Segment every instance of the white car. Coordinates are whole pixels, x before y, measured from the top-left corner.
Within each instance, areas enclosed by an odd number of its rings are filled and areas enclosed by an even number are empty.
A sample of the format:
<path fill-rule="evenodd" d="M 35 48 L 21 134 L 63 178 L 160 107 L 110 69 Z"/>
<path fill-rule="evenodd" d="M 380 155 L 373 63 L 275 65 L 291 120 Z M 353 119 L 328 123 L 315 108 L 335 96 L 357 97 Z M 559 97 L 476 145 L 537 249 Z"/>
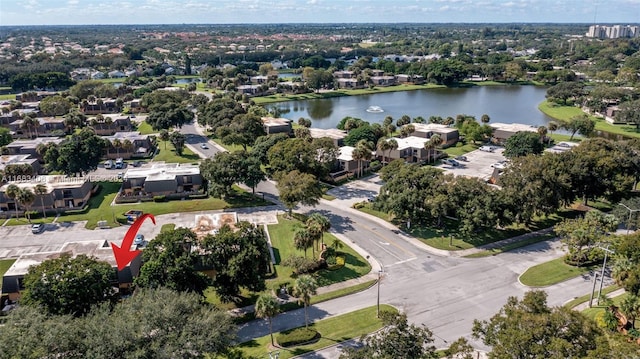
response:
<path fill-rule="evenodd" d="M 494 152 L 496 148 L 493 146 L 482 146 L 478 149 L 481 151 L 488 152 Z"/>
<path fill-rule="evenodd" d="M 503 160 L 491 165 L 491 167 L 495 168 L 499 170 L 504 170 L 508 164 L 508 162 L 507 160 Z"/>
<path fill-rule="evenodd" d="M 207 149 L 210 148 L 206 145 L 208 144 L 203 143 L 199 146 L 203 149 Z"/>

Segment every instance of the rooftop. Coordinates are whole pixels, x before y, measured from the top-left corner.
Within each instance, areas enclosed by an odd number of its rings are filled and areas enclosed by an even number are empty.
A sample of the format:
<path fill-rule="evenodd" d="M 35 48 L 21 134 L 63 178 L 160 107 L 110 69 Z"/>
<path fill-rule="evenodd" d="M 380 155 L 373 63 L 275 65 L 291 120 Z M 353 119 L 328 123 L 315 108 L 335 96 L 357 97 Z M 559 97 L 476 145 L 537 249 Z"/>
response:
<path fill-rule="evenodd" d="M 0 158 L 0 168 L 2 169 L 7 166 L 9 165 L 26 164 L 30 164 L 38 160 L 34 158 L 29 157 L 31 156 L 27 154 L 20 154 L 18 155 L 1 155 Z"/>
<path fill-rule="evenodd" d="M 115 141 L 113 140 L 118 139 L 122 141 L 124 140 L 128 140 L 132 142 L 136 140 L 144 140 L 148 139 L 149 135 L 143 135 L 136 131 L 133 131 L 129 132 L 116 132 L 114 135 L 102 137 L 110 141 Z"/>
<path fill-rule="evenodd" d="M 46 252 L 25 254 L 21 255 L 7 271 L 4 276 L 16 276 L 25 275 L 31 266 L 38 265 L 46 260 L 59 258 L 63 253 L 69 253 L 73 257 L 83 254 L 91 257 L 95 257 L 97 260 L 109 263 L 111 266 L 116 267 L 116 263 L 112 248 L 107 241 L 101 240 L 93 240 L 95 241 L 75 242 L 69 242 L 65 243 L 59 252 Z"/>
<path fill-rule="evenodd" d="M 397 150 L 402 150 L 410 148 L 423 148 L 425 143 L 427 139 L 421 137 L 413 136 L 408 136 L 410 137 L 402 138 L 394 137 L 398 144 L 398 146 Z"/>
<path fill-rule="evenodd" d="M 263 117 L 261 119 L 264 125 L 268 127 L 279 126 L 285 126 L 289 125 L 292 121 L 292 120 L 284 118 Z"/>
<path fill-rule="evenodd" d="M 416 132 L 430 132 L 449 133 L 458 131 L 458 129 L 443 124 L 429 123 L 412 123 Z"/>
<path fill-rule="evenodd" d="M 154 162 L 150 168 L 131 168 L 126 171 L 124 177 L 125 180 L 129 178 L 144 178 L 148 181 L 155 181 L 172 180 L 179 175 L 195 175 L 200 174 L 200 170 L 199 165 L 174 163 Z"/>
<path fill-rule="evenodd" d="M 27 181 L 12 181 L 0 186 L 0 192 L 4 192 L 9 185 L 13 184 L 22 189 L 27 188 L 32 190 L 39 184 L 44 184 L 47 188 L 47 193 L 49 193 L 55 189 L 66 189 L 79 188 L 83 186 L 85 182 L 90 182 L 90 177 L 69 177 L 62 175 L 41 175 Z"/>
<path fill-rule="evenodd" d="M 344 131 L 337 129 L 333 128 L 327 129 L 313 128 L 309 128 L 311 137 L 314 138 L 321 138 L 325 137 L 333 139 L 337 139 L 337 140 L 345 138 L 347 134 L 346 131 Z"/>
<path fill-rule="evenodd" d="M 39 144 L 55 143 L 58 144 L 64 140 L 62 138 L 46 137 L 39 137 L 34 139 L 28 140 L 18 140 L 14 141 L 5 147 L 10 147 L 27 148 L 36 149 Z"/>
<path fill-rule="evenodd" d="M 343 161 L 352 161 L 353 159 L 353 155 L 352 155 L 355 148 L 351 146 L 343 146 L 339 148 L 339 155 L 336 159 Z"/>
<path fill-rule="evenodd" d="M 537 127 L 529 125 L 517 123 L 513 123 L 509 124 L 505 123 L 491 123 L 490 126 L 496 130 L 500 130 L 504 131 L 513 132 L 525 131 L 532 132 L 537 132 Z"/>

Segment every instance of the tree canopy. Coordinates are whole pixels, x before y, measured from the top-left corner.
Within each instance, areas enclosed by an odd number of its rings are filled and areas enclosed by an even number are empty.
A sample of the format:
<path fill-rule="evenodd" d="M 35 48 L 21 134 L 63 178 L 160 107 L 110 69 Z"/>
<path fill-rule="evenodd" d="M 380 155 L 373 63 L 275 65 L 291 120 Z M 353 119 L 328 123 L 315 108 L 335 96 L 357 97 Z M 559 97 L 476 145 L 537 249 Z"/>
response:
<path fill-rule="evenodd" d="M 44 155 L 44 160 L 48 169 L 54 171 L 59 171 L 70 176 L 77 174 L 83 174 L 96 169 L 101 160 L 108 141 L 102 138 L 89 129 L 85 128 L 62 141 L 59 145 L 49 145 Z"/>
<path fill-rule="evenodd" d="M 525 131 L 520 131 L 507 139 L 505 145 L 505 149 L 503 153 L 504 156 L 509 158 L 514 157 L 519 157 L 531 154 L 539 154 L 543 152 L 544 146 L 540 140 L 540 136 L 536 133 Z"/>
<path fill-rule="evenodd" d="M 107 263 L 82 255 L 73 258 L 68 254 L 64 254 L 58 258 L 46 260 L 38 265 L 30 267 L 24 279 L 25 290 L 21 299 L 21 304 L 41 308 L 51 314 L 65 314 L 80 316 L 88 313 L 92 306 L 105 302 L 113 302 L 116 298 L 116 293 L 111 283 L 115 278 L 116 274 L 113 268 Z"/>

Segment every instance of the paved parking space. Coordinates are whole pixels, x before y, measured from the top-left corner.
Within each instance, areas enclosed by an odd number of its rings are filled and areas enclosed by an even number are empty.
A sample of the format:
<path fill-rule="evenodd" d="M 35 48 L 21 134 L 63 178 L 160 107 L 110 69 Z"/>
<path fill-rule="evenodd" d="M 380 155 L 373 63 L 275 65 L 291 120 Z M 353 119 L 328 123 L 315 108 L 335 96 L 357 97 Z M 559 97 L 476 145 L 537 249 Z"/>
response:
<path fill-rule="evenodd" d="M 459 160 L 460 166 L 456 167 L 449 165 L 441 164 L 436 167 L 443 169 L 446 173 L 450 173 L 456 176 L 476 177 L 485 180 L 489 180 L 492 174 L 494 169 L 491 165 L 506 159 L 503 155 L 504 148 L 496 148 L 495 152 L 487 152 L 476 150 L 466 154 L 467 160 L 466 162 Z"/>
<path fill-rule="evenodd" d="M 327 191 L 327 194 L 337 197 L 333 202 L 344 202 L 345 205 L 349 207 L 354 203 L 359 202 L 378 195 L 380 188 L 383 184 L 383 182 L 377 174 L 372 176 L 366 177 L 358 180 L 352 181 L 342 186 L 336 187 Z"/>

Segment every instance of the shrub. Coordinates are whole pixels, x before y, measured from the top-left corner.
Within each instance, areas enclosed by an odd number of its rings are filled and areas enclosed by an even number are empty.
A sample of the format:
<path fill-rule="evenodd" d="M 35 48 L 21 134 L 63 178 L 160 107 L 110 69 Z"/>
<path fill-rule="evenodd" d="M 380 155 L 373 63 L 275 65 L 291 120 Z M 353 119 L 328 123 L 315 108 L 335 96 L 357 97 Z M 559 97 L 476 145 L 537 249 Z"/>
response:
<path fill-rule="evenodd" d="M 283 332 L 278 335 L 276 339 L 279 345 L 284 347 L 288 347 L 313 342 L 318 340 L 322 336 L 315 329 L 309 328 L 298 328 Z"/>
<path fill-rule="evenodd" d="M 205 193 L 206 194 L 192 194 L 188 196 L 191 199 L 204 199 L 208 198 L 209 195 Z"/>
<path fill-rule="evenodd" d="M 154 202 L 162 202 L 166 201 L 166 196 L 164 195 L 156 195 L 158 196 L 154 196 L 153 199 Z"/>
<path fill-rule="evenodd" d="M 292 268 L 295 274 L 301 274 L 310 273 L 315 271 L 319 269 L 324 265 L 324 261 L 320 262 L 315 260 L 297 256 L 291 256 L 282 261 L 282 265 Z"/>

